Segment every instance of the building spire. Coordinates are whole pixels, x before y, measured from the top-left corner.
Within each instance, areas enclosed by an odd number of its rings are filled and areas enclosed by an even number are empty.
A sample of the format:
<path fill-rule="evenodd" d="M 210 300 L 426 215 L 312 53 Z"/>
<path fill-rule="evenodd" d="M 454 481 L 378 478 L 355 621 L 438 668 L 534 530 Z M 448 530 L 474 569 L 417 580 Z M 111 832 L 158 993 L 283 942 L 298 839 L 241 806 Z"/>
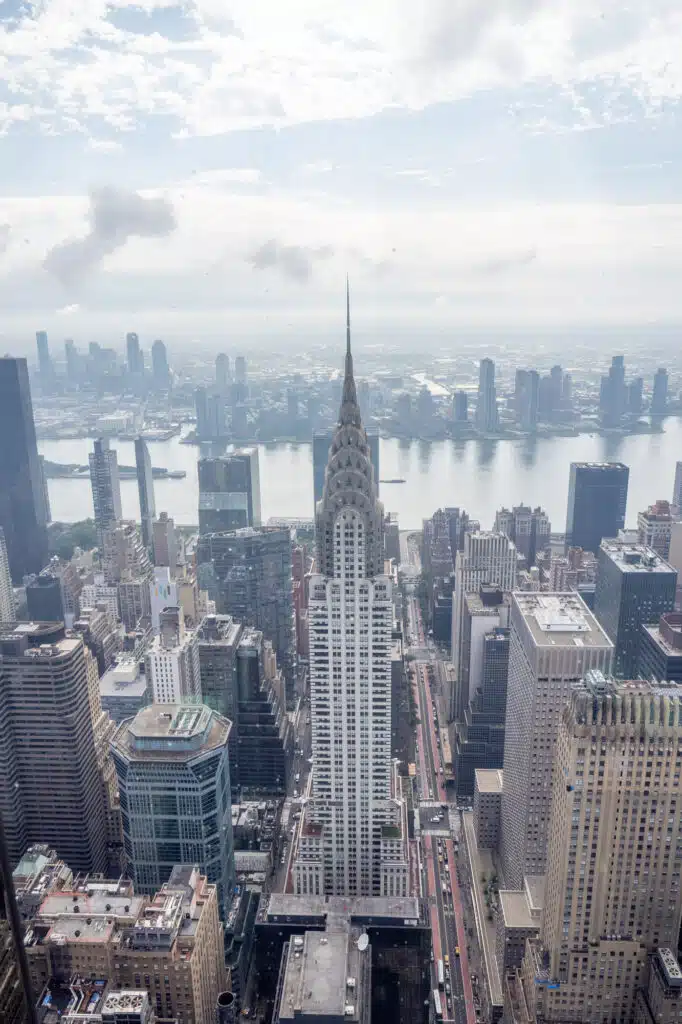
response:
<path fill-rule="evenodd" d="M 351 347 L 350 315 L 349 281 L 348 273 L 346 278 L 347 306 L 346 336 L 347 345 L 346 352 L 346 359 L 350 357 L 352 360 Z"/>
<path fill-rule="evenodd" d="M 349 280 L 347 274 L 346 287 L 347 308 L 346 331 L 346 342 L 345 373 L 341 406 L 339 420 L 340 425 L 349 424 L 361 427 L 361 418 L 353 372 L 353 362 L 351 348 L 350 313 Z"/>

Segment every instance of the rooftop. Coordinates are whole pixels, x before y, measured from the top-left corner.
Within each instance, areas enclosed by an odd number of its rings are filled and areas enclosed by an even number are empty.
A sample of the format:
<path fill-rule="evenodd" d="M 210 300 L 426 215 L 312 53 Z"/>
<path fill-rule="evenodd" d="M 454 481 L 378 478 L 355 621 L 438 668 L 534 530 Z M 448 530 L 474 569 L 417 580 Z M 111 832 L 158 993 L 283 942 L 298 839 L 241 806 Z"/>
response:
<path fill-rule="evenodd" d="M 139 710 L 134 719 L 121 724 L 112 738 L 112 744 L 128 758 L 152 758 L 164 760 L 191 756 L 217 747 L 226 745 L 231 728 L 231 722 L 204 705 L 153 704 Z"/>
<path fill-rule="evenodd" d="M 414 926 L 424 922 L 424 913 L 420 900 L 415 897 L 345 897 L 296 895 L 285 893 L 271 893 L 268 897 L 262 900 L 258 916 L 260 922 L 289 916 L 293 921 L 297 918 L 350 918 L 365 921 L 371 920 L 375 921 L 391 919 L 398 925 Z"/>
<path fill-rule="evenodd" d="M 290 943 L 280 1010 L 280 1020 L 295 1020 L 305 1013 L 318 1018 L 322 1016 L 344 1017 L 345 1006 L 354 1006 L 358 994 L 356 988 L 357 981 L 356 972 L 348 968 L 349 946 L 353 940 L 347 931 L 326 931 L 322 932 L 305 932 L 301 943 L 300 937 L 294 935 Z M 346 1015 L 349 1020 L 358 1019 L 354 1013 Z M 350 978 L 353 982 L 352 987 L 347 986 Z M 352 998 L 346 995 L 352 992 Z"/>
<path fill-rule="evenodd" d="M 536 647 L 574 646 L 583 647 L 612 648 L 613 645 L 597 620 L 577 592 L 553 593 L 514 592 L 513 600 L 521 613 Z"/>
<path fill-rule="evenodd" d="M 475 783 L 480 793 L 493 794 L 501 794 L 503 790 L 503 771 L 500 769 L 475 769 Z"/>
<path fill-rule="evenodd" d="M 601 549 L 623 573 L 655 573 L 666 574 L 677 573 L 674 568 L 652 549 L 643 544 L 633 543 L 611 539 L 604 539 L 601 544 Z"/>
<path fill-rule="evenodd" d="M 531 914 L 525 890 L 500 890 L 499 895 L 500 909 L 503 916 L 504 925 L 508 928 L 537 930 L 539 922 Z"/>
<path fill-rule="evenodd" d="M 667 655 L 672 656 L 682 657 L 682 614 L 673 612 L 663 615 L 658 625 L 647 625 L 643 627 L 657 646 Z"/>
<path fill-rule="evenodd" d="M 106 697 L 120 695 L 133 697 L 138 696 L 142 697 L 147 689 L 147 682 L 145 674 L 140 671 L 139 659 L 131 657 L 122 659 L 100 677 L 99 683 L 100 695 Z"/>
<path fill-rule="evenodd" d="M 108 892 L 104 889 L 98 890 L 90 889 L 86 892 L 61 891 L 47 895 L 40 906 L 39 915 L 45 918 L 60 918 L 67 915 L 74 920 L 81 922 L 93 917 L 114 917 L 133 918 L 140 912 L 144 898 L 129 893 L 119 894 Z"/>

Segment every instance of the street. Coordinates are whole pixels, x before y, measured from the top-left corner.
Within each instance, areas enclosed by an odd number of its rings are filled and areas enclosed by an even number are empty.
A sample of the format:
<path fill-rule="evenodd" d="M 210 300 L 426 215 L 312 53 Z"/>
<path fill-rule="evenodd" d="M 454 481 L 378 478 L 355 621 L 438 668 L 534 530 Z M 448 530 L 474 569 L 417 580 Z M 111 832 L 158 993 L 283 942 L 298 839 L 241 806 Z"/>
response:
<path fill-rule="evenodd" d="M 455 846 L 452 837 L 451 818 L 459 825 L 458 818 L 447 804 L 440 736 L 439 703 L 432 692 L 430 674 L 439 672 L 436 654 L 425 636 L 416 594 L 408 593 L 406 598 L 409 651 L 414 657 L 409 669 L 417 713 L 417 779 L 420 804 L 421 850 L 424 888 L 429 907 L 433 939 L 432 990 L 438 988 L 437 965 L 441 958 L 444 962 L 444 989 L 440 994 L 444 1021 L 453 1021 L 457 1024 L 475 1024 L 476 1016 L 466 951 L 467 943 L 461 895 L 455 867 Z M 418 568 L 418 552 L 409 538 L 407 548 L 411 563 Z"/>

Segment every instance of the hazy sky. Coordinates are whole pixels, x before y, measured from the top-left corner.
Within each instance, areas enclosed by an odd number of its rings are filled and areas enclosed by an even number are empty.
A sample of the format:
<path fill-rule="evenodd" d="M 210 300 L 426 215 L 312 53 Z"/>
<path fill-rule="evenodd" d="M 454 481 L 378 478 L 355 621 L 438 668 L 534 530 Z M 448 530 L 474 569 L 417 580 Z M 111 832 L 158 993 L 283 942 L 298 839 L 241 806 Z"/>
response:
<path fill-rule="evenodd" d="M 682 114 L 682 5 L 679 0 L 191 0 L 35 0 L 0 0 L 0 340 L 10 349 L 38 327 L 83 341 L 99 332 L 120 336 L 127 328 L 160 335 L 271 333 L 288 337 L 337 322 L 346 270 L 352 277 L 355 319 L 364 326 L 474 326 L 666 323 L 682 321 Z"/>

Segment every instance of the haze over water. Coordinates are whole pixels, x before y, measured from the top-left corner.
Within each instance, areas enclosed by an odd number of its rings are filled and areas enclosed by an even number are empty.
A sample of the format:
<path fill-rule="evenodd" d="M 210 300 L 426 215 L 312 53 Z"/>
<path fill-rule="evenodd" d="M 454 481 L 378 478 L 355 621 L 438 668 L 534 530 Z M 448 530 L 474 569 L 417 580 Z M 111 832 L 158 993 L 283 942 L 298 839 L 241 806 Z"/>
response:
<path fill-rule="evenodd" d="M 496 509 L 522 502 L 545 507 L 555 532 L 564 531 L 570 461 L 622 461 L 631 467 L 626 523 L 634 526 L 637 513 L 659 498 L 671 500 L 676 460 L 682 459 L 682 419 L 668 418 L 663 433 L 617 437 L 593 435 L 498 441 L 432 442 L 382 439 L 380 478 L 405 478 L 404 484 L 382 484 L 380 491 L 386 510 L 398 514 L 402 529 L 416 528 L 440 506 L 462 506 L 488 530 L 492 526 Z M 270 517 L 311 517 L 313 503 L 312 448 L 304 443 L 259 445 L 263 522 Z M 155 480 L 156 511 L 167 511 L 182 526 L 197 523 L 198 491 L 196 465 L 199 449 L 174 440 L 149 444 L 153 465 L 187 471 L 185 480 Z M 71 522 L 94 515 L 89 477 L 48 481 L 53 520 Z M 69 441 L 39 441 L 39 452 L 54 462 L 86 464 L 93 442 L 84 439 Z M 126 518 L 139 519 L 137 487 L 135 479 L 121 481 L 123 512 Z M 132 442 L 112 442 L 121 464 L 135 465 Z"/>

